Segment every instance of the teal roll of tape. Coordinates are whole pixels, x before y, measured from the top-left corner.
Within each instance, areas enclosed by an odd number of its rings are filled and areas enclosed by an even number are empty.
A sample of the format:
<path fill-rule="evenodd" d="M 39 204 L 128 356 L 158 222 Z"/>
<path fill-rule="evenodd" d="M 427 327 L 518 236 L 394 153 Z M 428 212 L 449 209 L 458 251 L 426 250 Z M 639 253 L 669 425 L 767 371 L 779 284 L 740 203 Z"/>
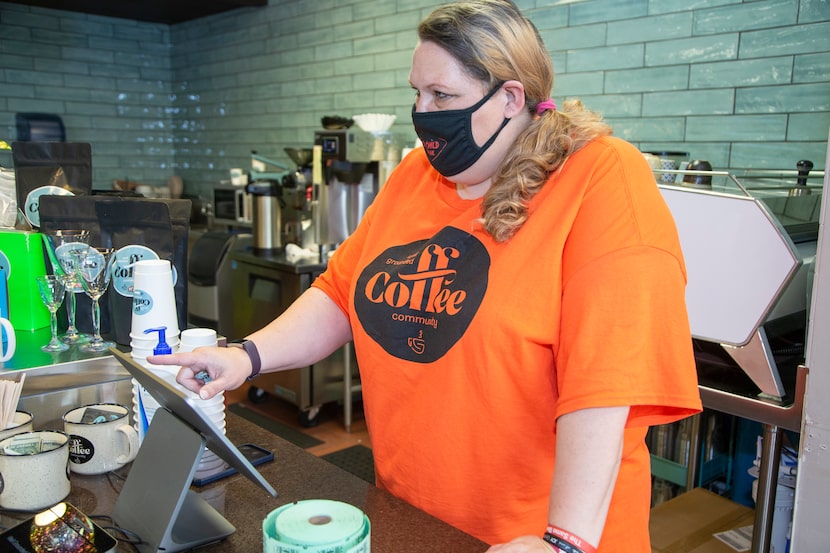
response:
<path fill-rule="evenodd" d="M 263 553 L 370 553 L 370 523 L 368 517 L 359 509 L 349 504 L 331 500 L 304 500 L 283 506 L 271 512 L 263 522 Z"/>

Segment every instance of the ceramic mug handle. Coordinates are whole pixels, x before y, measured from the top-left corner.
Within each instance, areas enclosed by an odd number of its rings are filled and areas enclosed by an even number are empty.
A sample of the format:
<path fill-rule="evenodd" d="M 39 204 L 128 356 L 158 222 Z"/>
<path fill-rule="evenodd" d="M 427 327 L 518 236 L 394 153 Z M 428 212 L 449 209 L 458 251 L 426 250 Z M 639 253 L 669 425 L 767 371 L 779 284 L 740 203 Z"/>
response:
<path fill-rule="evenodd" d="M 139 448 L 138 435 L 135 429 L 129 425 L 122 425 L 117 428 L 117 431 L 125 436 L 127 440 L 128 449 L 126 453 L 116 458 L 116 462 L 123 465 L 134 460 L 137 455 Z"/>
<path fill-rule="evenodd" d="M 16 338 L 14 329 L 10 321 L 5 318 L 0 318 L 0 326 L 5 332 L 7 340 L 4 350 L 0 356 L 0 362 L 4 362 L 10 360 L 15 353 L 16 345 Z"/>

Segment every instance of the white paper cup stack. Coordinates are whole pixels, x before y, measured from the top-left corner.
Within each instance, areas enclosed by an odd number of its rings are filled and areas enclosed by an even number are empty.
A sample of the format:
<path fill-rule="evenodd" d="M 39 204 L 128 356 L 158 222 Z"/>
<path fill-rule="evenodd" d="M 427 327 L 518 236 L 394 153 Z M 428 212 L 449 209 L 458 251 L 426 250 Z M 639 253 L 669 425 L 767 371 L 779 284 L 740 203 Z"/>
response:
<path fill-rule="evenodd" d="M 183 392 L 202 413 L 224 434 L 226 430 L 224 391 L 208 400 L 201 399 L 199 395 L 185 388 L 175 380 L 180 367 L 154 365 L 147 362 L 146 357 L 151 354 L 158 341 L 158 332 L 152 332 L 142 335 L 138 334 L 133 331 L 131 337 L 132 357 Z M 166 341 L 174 352 L 189 352 L 198 347 L 209 346 L 216 346 L 218 341 L 216 331 L 208 328 L 192 328 L 173 335 L 167 334 Z M 142 442 L 154 414 L 159 405 L 156 400 L 133 379 L 133 412 L 136 429 Z M 196 472 L 196 476 L 210 472 L 222 466 L 224 462 L 206 447 Z M 136 321 L 135 311 L 132 320 Z M 156 327 L 149 326 L 145 331 Z"/>
<path fill-rule="evenodd" d="M 203 400 L 196 394 L 177 383 L 175 379 L 179 369 L 179 366 L 165 366 L 153 365 L 143 361 L 143 365 L 148 367 L 159 376 L 183 392 L 193 403 L 217 428 L 222 434 L 226 433 L 226 414 L 223 391 L 208 400 Z M 139 436 L 139 441 L 142 442 L 151 423 L 155 412 L 159 407 L 158 403 L 149 392 L 133 378 L 133 399 L 132 403 L 133 409 L 134 425 Z M 221 464 L 221 460 L 213 454 L 211 459 L 206 448 L 199 470 L 203 470 L 201 465 L 210 462 Z"/>
<path fill-rule="evenodd" d="M 130 338 L 131 356 L 135 359 L 140 362 L 146 359 L 146 357 L 152 354 L 154 349 L 158 343 L 159 334 L 155 332 L 146 333 L 140 336 L 130 332 Z M 180 339 L 177 332 L 174 336 L 166 335 L 164 339 L 174 353 L 180 350 Z"/>
<path fill-rule="evenodd" d="M 169 261 L 153 259 L 137 261 L 134 267 L 134 283 L 131 328 L 131 339 L 139 338 L 144 335 L 144 331 L 152 328 L 167 327 L 167 338 L 178 337 L 179 333 L 172 269 Z"/>
<path fill-rule="evenodd" d="M 141 335 L 131 332 L 131 356 L 140 364 L 169 381 L 174 383 L 178 368 L 169 366 L 153 365 L 146 360 L 147 356 L 152 354 L 159 341 L 159 332 L 142 333 Z M 154 414 L 159 405 L 155 398 L 134 379 L 132 379 L 133 395 L 133 417 L 134 425 L 139 437 L 139 443 L 143 442 L 144 437 Z M 176 352 L 179 345 L 178 336 L 165 336 L 165 342 L 170 346 L 172 351 Z"/>
<path fill-rule="evenodd" d="M 134 379 L 132 379 L 133 394 L 132 401 L 134 427 L 138 433 L 139 443 L 142 443 L 153 417 L 154 413 L 160 406 L 153 396 L 142 386 Z M 157 375 L 169 382 L 175 383 L 175 378 L 179 368 L 175 366 L 168 366 L 152 365 L 143 359 L 139 359 L 139 363 L 146 367 L 151 369 Z"/>
<path fill-rule="evenodd" d="M 224 392 L 221 392 L 209 400 L 203 400 L 191 392 L 187 391 L 188 397 L 195 397 L 194 403 L 202 412 L 217 428 L 222 434 L 226 434 L 226 415 L 224 399 Z M 206 447 L 200 460 L 199 466 L 197 467 L 196 476 L 213 471 L 223 465 L 225 462 Z"/>
<path fill-rule="evenodd" d="M 190 328 L 182 331 L 178 352 L 189 352 L 200 347 L 217 347 L 218 338 L 215 330 L 208 328 Z M 221 392 L 209 400 L 203 400 L 196 394 L 186 391 L 188 395 L 200 409 L 216 426 L 224 434 L 226 425 L 225 416 L 224 392 Z M 196 472 L 197 476 L 210 472 L 223 465 L 223 461 L 208 449 L 206 447 Z"/>

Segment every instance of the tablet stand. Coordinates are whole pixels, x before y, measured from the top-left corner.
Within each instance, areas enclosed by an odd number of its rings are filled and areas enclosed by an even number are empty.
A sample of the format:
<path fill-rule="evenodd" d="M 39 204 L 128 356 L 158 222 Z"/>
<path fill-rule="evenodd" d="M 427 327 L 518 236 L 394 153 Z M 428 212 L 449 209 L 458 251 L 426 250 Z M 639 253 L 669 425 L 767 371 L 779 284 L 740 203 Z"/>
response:
<path fill-rule="evenodd" d="M 203 499 L 189 489 L 206 444 L 204 436 L 166 409 L 160 406 L 156 411 L 113 510 L 113 519 L 118 526 L 135 533 L 143 541 L 135 547 L 142 553 L 174 553 L 221 540 L 234 532 L 235 528 Z"/>

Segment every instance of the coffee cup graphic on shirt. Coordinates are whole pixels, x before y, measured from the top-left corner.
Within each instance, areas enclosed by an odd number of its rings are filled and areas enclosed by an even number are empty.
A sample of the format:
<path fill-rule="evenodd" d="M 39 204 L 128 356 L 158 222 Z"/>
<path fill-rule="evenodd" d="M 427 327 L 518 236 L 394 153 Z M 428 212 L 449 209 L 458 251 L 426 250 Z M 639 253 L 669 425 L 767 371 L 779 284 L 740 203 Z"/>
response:
<path fill-rule="evenodd" d="M 490 256 L 485 246 L 473 235 L 452 227 L 446 227 L 430 239 L 391 247 L 381 253 L 363 269 L 358 278 L 354 300 L 356 313 L 367 334 L 383 349 L 397 358 L 420 363 L 430 363 L 446 354 L 463 335 L 480 307 L 487 289 Z"/>

